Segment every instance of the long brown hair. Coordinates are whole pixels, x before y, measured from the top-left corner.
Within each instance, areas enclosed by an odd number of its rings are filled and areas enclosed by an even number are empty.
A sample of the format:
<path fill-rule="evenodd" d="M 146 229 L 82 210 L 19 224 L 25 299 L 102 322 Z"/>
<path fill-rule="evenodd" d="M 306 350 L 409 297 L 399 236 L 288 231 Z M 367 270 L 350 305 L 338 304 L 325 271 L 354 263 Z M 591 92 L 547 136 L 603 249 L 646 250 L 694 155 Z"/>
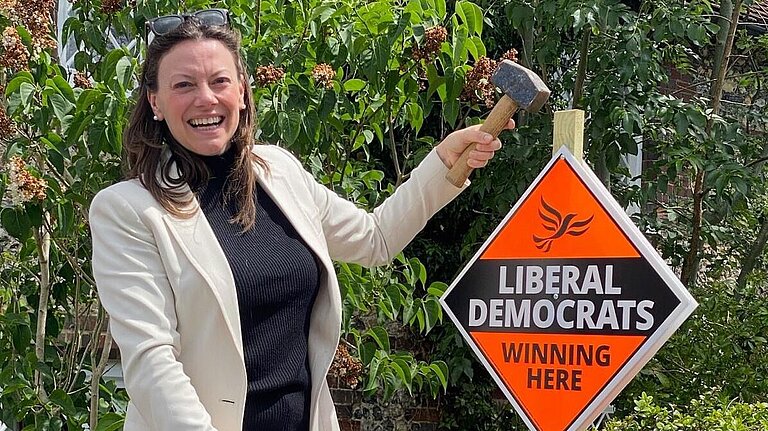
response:
<path fill-rule="evenodd" d="M 182 41 L 214 39 L 220 42 L 228 49 L 235 59 L 239 79 L 243 79 L 246 90 L 244 94 L 245 109 L 240 110 L 238 126 L 230 142 L 236 152 L 235 163 L 228 179 L 224 194 L 225 198 L 235 200 L 238 205 L 238 212 L 230 222 L 240 224 L 245 232 L 254 226 L 256 211 L 254 198 L 257 181 L 253 162 L 268 172 L 267 163 L 250 151 L 255 143 L 254 133 L 255 113 L 252 94 L 249 88 L 249 80 L 244 61 L 240 53 L 240 36 L 235 31 L 223 26 L 204 26 L 196 18 L 189 18 L 169 33 L 158 36 L 149 44 L 140 80 L 140 87 L 137 101 L 124 134 L 125 168 L 127 179 L 136 178 L 169 213 L 181 218 L 189 218 L 197 211 L 197 207 L 189 208 L 194 198 L 185 185 L 202 185 L 208 181 L 210 172 L 201 158 L 178 143 L 169 130 L 165 121 L 155 121 L 147 95 L 158 90 L 158 73 L 161 57 Z M 163 157 L 166 145 L 171 157 Z"/>

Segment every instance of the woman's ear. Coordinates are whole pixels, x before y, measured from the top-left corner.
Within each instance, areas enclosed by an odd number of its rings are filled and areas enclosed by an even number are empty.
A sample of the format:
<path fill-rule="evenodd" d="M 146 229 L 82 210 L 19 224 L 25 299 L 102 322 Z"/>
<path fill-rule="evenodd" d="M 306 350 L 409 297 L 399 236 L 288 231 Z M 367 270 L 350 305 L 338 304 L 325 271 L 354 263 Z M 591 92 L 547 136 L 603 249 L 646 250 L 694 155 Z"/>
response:
<path fill-rule="evenodd" d="M 246 108 L 244 96 L 246 87 L 245 78 L 243 75 L 240 75 L 239 83 L 240 85 L 239 93 L 240 95 L 240 109 L 242 110 Z"/>
<path fill-rule="evenodd" d="M 154 114 L 154 120 L 158 121 L 162 121 L 163 119 L 162 113 L 157 106 L 156 101 L 157 98 L 155 93 L 151 91 L 150 90 L 147 94 L 147 98 L 151 108 Z"/>

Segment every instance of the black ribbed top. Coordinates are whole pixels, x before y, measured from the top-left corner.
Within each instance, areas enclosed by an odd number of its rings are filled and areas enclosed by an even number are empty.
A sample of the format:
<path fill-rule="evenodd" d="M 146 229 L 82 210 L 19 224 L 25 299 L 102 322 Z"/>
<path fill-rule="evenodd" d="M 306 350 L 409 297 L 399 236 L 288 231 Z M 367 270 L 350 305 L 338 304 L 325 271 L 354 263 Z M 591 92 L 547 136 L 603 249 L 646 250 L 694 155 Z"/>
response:
<path fill-rule="evenodd" d="M 230 222 L 238 209 L 235 202 L 223 203 L 223 192 L 228 174 L 234 162 L 235 152 L 231 150 L 223 155 L 203 158 L 213 175 L 206 185 L 194 187 L 202 209 L 228 260 L 233 274 L 237 292 L 245 363 L 248 381 L 243 431 L 282 430 L 308 430 L 309 420 L 311 384 L 307 351 L 310 313 L 319 285 L 319 268 L 314 256 L 270 196 L 259 185 L 255 198 L 257 206 L 255 226 L 244 234 L 241 226 Z"/>

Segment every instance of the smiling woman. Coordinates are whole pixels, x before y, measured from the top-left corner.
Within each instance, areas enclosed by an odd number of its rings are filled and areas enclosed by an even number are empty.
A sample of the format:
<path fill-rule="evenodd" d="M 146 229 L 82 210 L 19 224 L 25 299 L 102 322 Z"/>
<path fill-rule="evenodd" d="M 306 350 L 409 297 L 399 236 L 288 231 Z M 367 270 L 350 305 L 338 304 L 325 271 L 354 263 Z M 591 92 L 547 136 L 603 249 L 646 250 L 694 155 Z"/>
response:
<path fill-rule="evenodd" d="M 242 77 L 238 72 L 235 58 L 220 41 L 210 40 L 190 40 L 181 42 L 164 55 L 160 62 L 156 87 L 148 92 L 149 101 L 157 121 L 165 121 L 171 133 L 182 146 L 192 152 L 206 156 L 223 154 L 228 148 L 239 123 L 239 111 L 245 109 L 244 99 L 245 85 Z"/>
<path fill-rule="evenodd" d="M 409 243 L 430 217 L 463 190 L 444 179 L 449 169 L 471 142 L 479 143 L 467 163 L 475 169 L 484 166 L 502 144 L 475 126 L 453 132 L 434 148 L 391 197 L 369 214 L 316 182 L 292 154 L 274 145 L 254 145 L 254 110 L 237 34 L 225 26 L 228 20 L 209 21 L 218 14 L 199 13 L 155 19 L 150 27 L 157 37 L 150 43 L 140 82 L 140 94 L 124 136 L 128 170 L 127 180 L 104 189 L 92 201 L 90 215 L 93 243 L 93 270 L 102 303 L 110 315 L 110 329 L 121 352 L 126 389 L 131 398 L 124 427 L 126 431 L 339 430 L 326 377 L 339 341 L 342 306 L 333 259 L 373 266 L 388 263 Z"/>

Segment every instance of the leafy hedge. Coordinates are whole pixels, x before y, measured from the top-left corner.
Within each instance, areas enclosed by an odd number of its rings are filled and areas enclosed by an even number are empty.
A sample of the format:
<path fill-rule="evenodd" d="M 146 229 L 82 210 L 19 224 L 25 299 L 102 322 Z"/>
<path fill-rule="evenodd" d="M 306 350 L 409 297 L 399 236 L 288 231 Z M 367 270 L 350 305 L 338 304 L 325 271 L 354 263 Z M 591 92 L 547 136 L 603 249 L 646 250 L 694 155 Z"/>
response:
<path fill-rule="evenodd" d="M 731 401 L 726 398 L 722 398 L 716 390 L 702 395 L 686 406 L 678 406 L 672 405 L 662 406 L 651 396 L 644 393 L 635 402 L 634 412 L 621 419 L 611 419 L 605 426 L 604 431 L 759 431 L 765 431 L 768 427 L 768 403 L 763 402 L 751 404 Z"/>

